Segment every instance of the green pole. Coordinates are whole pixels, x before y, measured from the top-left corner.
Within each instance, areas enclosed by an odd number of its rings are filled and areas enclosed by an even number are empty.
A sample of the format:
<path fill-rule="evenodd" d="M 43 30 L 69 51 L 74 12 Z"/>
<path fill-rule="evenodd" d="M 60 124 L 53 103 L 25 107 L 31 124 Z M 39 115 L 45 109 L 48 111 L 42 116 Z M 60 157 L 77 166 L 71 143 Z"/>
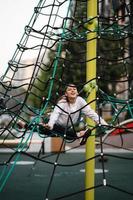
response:
<path fill-rule="evenodd" d="M 97 18 L 95 18 L 97 15 L 97 0 L 88 0 L 87 3 L 87 19 L 90 20 L 87 26 L 88 26 L 88 30 L 90 30 L 93 32 L 89 32 L 87 36 L 87 53 L 86 57 L 88 62 L 87 61 L 86 70 L 86 79 L 87 81 L 92 79 L 96 77 L 96 60 L 97 40 L 95 39 L 97 34 L 95 30 L 94 32 L 95 28 L 96 30 Z M 93 159 L 86 163 L 85 170 L 85 188 L 87 189 L 93 187 L 95 184 L 95 160 Z M 86 145 L 86 159 L 93 158 L 91 157 L 95 156 L 95 135 L 93 131 L 91 138 L 90 136 L 88 139 Z M 85 199 L 88 200 L 94 200 L 94 189 L 90 189 L 92 190 L 87 190 L 85 193 Z M 95 99 L 96 95 L 96 90 L 93 90 L 91 94 L 89 96 L 87 100 L 87 102 L 89 102 L 94 99 Z M 94 101 L 91 105 L 91 108 L 95 110 L 96 104 Z M 94 122 L 89 119 L 88 120 L 87 122 L 92 126 L 94 125 Z"/>

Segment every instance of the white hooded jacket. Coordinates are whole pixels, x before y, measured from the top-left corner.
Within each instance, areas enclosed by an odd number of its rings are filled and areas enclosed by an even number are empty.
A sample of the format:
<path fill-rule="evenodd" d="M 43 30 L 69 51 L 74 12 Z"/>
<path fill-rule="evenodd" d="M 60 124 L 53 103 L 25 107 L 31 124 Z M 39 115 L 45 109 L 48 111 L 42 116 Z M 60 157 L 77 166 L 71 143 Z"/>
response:
<path fill-rule="evenodd" d="M 54 109 L 52 113 L 51 114 L 50 119 L 48 123 L 48 124 L 50 127 L 50 129 L 53 129 L 54 124 L 56 124 L 64 127 L 68 126 L 72 126 L 72 124 L 76 124 L 79 118 L 80 113 L 82 113 L 87 117 L 91 118 L 93 120 L 98 124 L 99 123 L 103 125 L 107 125 L 107 123 L 92 109 L 91 108 L 82 97 L 78 96 L 76 99 L 75 103 L 72 104 L 68 102 L 65 100 L 60 100 L 57 105 Z"/>

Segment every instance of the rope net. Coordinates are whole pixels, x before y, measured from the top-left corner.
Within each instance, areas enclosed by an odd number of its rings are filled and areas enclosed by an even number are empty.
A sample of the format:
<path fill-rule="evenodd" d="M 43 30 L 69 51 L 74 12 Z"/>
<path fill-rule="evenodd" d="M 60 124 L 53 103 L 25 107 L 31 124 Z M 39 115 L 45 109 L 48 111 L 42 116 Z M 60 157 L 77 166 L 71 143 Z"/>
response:
<path fill-rule="evenodd" d="M 112 157 L 117 158 L 117 165 L 120 159 L 126 160 L 130 160 L 132 165 L 133 156 L 124 156 L 109 153 L 105 150 L 112 149 L 117 151 L 122 150 L 126 152 L 132 152 L 133 110 L 132 89 L 133 79 L 132 75 L 133 53 L 132 25 L 133 17 L 133 2 L 128 0 L 118 1 L 113 0 L 109 1 L 99 0 L 98 5 L 98 15 L 93 18 L 87 19 L 87 1 L 83 0 L 55 0 L 51 1 L 45 0 L 40 0 L 38 4 L 34 9 L 34 12 L 29 22 L 25 27 L 23 36 L 17 46 L 16 50 L 8 64 L 7 72 L 0 78 L 0 133 L 1 145 L 12 152 L 10 157 L 6 160 L 1 161 L 0 166 L 1 171 L 0 180 L 0 192 L 4 189 L 8 180 L 21 156 L 25 155 L 35 160 L 34 167 L 37 161 L 53 166 L 45 195 L 45 199 L 49 198 L 52 185 L 54 182 L 54 175 L 58 167 L 70 167 L 85 163 L 90 161 L 85 159 L 75 163 L 60 161 L 62 154 L 62 147 L 64 152 L 73 152 L 71 151 L 85 148 L 80 146 L 79 137 L 68 140 L 65 135 L 61 135 L 57 132 L 52 135 L 45 135 L 40 129 L 39 123 L 46 122 L 49 117 L 50 113 L 57 104 L 58 98 L 64 94 L 65 88 L 69 83 L 73 83 L 77 86 L 79 93 L 82 97 L 87 98 L 95 89 L 97 94 L 97 98 L 87 104 L 91 106 L 93 102 L 96 102 L 97 108 L 97 113 L 103 117 L 108 122 L 108 126 L 103 126 L 98 124 L 91 128 L 89 124 L 84 125 L 91 130 L 95 130 L 96 140 L 96 145 L 97 153 L 93 159 L 99 159 L 102 167 L 102 177 L 100 181 L 97 181 L 93 187 L 80 190 L 77 188 L 73 193 L 50 198 L 55 199 L 64 199 L 82 193 L 88 190 L 106 187 L 120 192 L 127 196 L 125 199 L 132 198 L 133 194 L 130 188 L 117 185 L 117 181 L 113 184 L 108 181 L 105 171 L 105 157 L 110 159 Z M 91 40 L 97 39 L 97 56 L 93 59 L 97 61 L 97 75 L 93 79 L 86 82 L 86 64 L 92 61 L 86 59 L 86 51 L 87 35 L 93 32 L 97 32 L 97 36 Z M 53 138 L 56 136 L 62 139 L 58 152 L 55 153 L 42 154 L 42 150 L 49 138 Z M 33 155 L 30 151 L 31 146 L 35 137 L 42 139 L 41 147 L 37 155 Z M 95 29 L 89 30 L 87 25 L 96 20 Z M 9 143 L 12 141 L 18 141 L 18 145 L 14 147 Z M 87 138 L 93 135 L 89 132 L 84 136 L 85 143 Z M 10 165 L 13 158 L 15 163 Z M 50 160 L 53 155 L 55 160 Z"/>

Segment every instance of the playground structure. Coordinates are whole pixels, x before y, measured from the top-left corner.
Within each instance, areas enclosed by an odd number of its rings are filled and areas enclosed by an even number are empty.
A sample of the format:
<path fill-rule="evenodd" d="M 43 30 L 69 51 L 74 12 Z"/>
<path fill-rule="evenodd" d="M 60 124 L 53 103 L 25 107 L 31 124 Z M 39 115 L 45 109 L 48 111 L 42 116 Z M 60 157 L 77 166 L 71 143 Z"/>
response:
<path fill-rule="evenodd" d="M 0 163 L 1 167 L 0 191 L 3 191 L 10 176 L 13 172 L 16 164 L 19 160 L 22 154 L 27 154 L 27 156 L 32 157 L 28 150 L 36 133 L 45 142 L 48 136 L 39 133 L 38 123 L 47 119 L 49 112 L 54 107 L 59 96 L 63 94 L 64 88 L 71 80 L 75 82 L 82 96 L 83 91 L 89 105 L 103 115 L 108 121 L 109 127 L 97 126 L 89 120 L 86 125 L 93 130 L 86 144 L 86 157 L 84 161 L 86 174 L 85 189 L 80 193 L 85 193 L 85 199 L 94 199 L 94 191 L 99 187 L 111 188 L 115 190 L 120 190 L 130 196 L 133 195 L 132 191 L 108 184 L 104 170 L 104 145 L 132 152 L 132 145 L 128 148 L 123 141 L 130 135 L 131 137 L 133 128 L 132 119 L 133 115 L 132 110 L 132 68 L 132 48 L 130 44 L 132 41 L 132 28 L 131 24 L 133 18 L 132 14 L 133 6 L 131 1 L 118 1 L 118 4 L 113 1 L 108 1 L 108 5 L 103 1 L 54 1 L 51 3 L 41 0 L 35 8 L 34 13 L 28 25 L 25 26 L 24 33 L 11 60 L 9 61 L 7 71 L 1 79 L 0 85 L 1 89 L 0 96 L 0 100 L 1 104 L 0 108 L 1 116 L 5 116 L 7 124 L 1 125 L 1 135 L 2 145 L 13 150 L 11 158 Z M 62 140 L 59 150 L 54 162 L 48 164 L 53 165 L 53 169 L 45 195 L 45 199 L 49 198 L 50 189 L 54 178 L 54 173 L 60 164 L 58 160 L 62 151 L 62 146 L 68 142 L 65 138 L 61 138 Z M 102 182 L 98 185 L 94 183 L 95 181 L 94 171 L 95 167 L 95 158 L 100 157 L 102 161 L 103 178 Z M 11 139 L 19 139 L 19 143 L 17 147 L 13 147 L 7 142 Z M 45 158 L 41 157 L 42 145 L 38 155 L 34 157 L 35 161 L 39 160 L 43 162 L 47 162 Z M 119 140 L 119 144 L 107 140 L 116 136 L 111 136 L 113 130 L 117 136 L 117 140 Z M 87 77 L 86 80 L 80 76 L 79 70 L 83 71 L 85 65 Z M 100 153 L 95 156 L 95 141 L 100 147 Z M 25 122 L 28 126 L 22 129 L 18 126 L 20 121 Z M 7 166 L 15 156 L 14 164 L 7 170 Z M 87 7 L 82 16 L 78 13 L 80 12 L 79 7 L 83 9 Z M 76 47 L 87 45 L 82 49 Z M 78 145 L 73 148 L 80 148 Z M 105 10 L 105 6 L 110 9 Z M 69 149 L 71 153 L 73 147 Z"/>

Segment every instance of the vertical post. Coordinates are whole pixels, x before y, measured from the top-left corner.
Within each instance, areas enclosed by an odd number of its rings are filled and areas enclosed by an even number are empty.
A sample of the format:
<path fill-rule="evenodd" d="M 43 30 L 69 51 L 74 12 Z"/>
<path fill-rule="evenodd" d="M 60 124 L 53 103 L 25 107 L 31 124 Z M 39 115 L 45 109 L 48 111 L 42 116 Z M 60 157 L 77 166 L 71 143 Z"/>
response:
<path fill-rule="evenodd" d="M 96 77 L 96 60 L 97 40 L 95 39 L 97 35 L 98 34 L 94 31 L 96 28 L 97 18 L 95 18 L 97 15 L 97 0 L 88 0 L 87 3 L 87 19 L 90 20 L 87 26 L 88 26 L 88 30 L 92 30 L 92 32 L 89 32 L 87 36 L 87 56 L 86 54 L 87 59 L 88 63 L 87 61 L 86 72 L 86 79 L 87 81 L 92 79 Z M 95 160 L 93 159 L 86 163 L 85 170 L 85 185 L 86 189 L 94 186 L 95 176 L 94 172 L 95 168 Z M 86 159 L 93 158 L 91 157 L 95 156 L 95 138 L 94 133 L 91 134 L 94 136 L 89 137 L 86 144 Z M 94 200 L 94 189 L 90 189 L 92 190 L 87 190 L 85 193 L 85 200 Z M 96 90 L 93 90 L 88 99 L 87 100 L 88 102 L 96 98 Z M 95 102 L 91 104 L 92 109 L 94 109 L 94 111 L 96 106 Z M 95 124 L 89 119 L 88 118 L 88 123 L 93 126 Z"/>

